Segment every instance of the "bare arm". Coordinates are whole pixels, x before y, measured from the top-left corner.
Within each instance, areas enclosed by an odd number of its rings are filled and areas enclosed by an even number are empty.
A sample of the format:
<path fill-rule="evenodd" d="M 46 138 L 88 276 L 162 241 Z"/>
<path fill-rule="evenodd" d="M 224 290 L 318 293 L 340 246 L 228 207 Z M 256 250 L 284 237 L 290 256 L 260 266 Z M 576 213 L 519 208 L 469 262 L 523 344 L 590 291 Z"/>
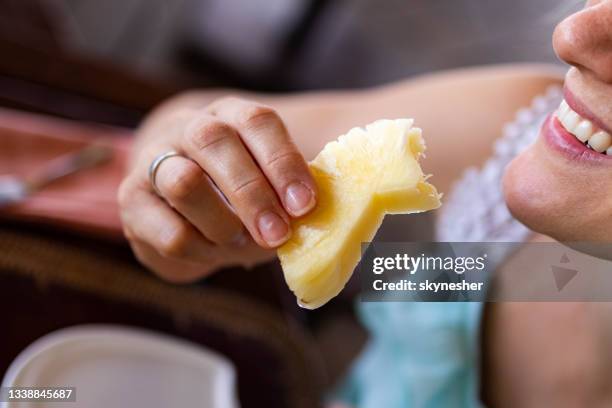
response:
<path fill-rule="evenodd" d="M 543 92 L 552 84 L 560 84 L 563 79 L 563 71 L 549 65 L 520 64 L 496 66 L 449 71 L 422 76 L 385 86 L 362 90 L 312 92 L 279 96 L 227 90 L 214 90 L 190 91 L 165 104 L 150 119 L 154 121 L 174 110 L 186 107 L 202 107 L 221 97 L 229 94 L 259 101 L 276 108 L 287 125 L 294 140 L 307 159 L 312 159 L 324 144 L 355 126 L 361 126 L 381 118 L 412 117 L 423 130 L 428 147 L 424 169 L 435 176 L 434 181 L 441 191 L 446 191 L 460 170 L 470 165 L 479 164 L 490 155 L 492 141 L 500 135 L 502 125 L 513 118 L 517 110 L 528 105 L 534 97 Z"/>
<path fill-rule="evenodd" d="M 191 91 L 173 98 L 156 109 L 140 127 L 133 151 L 130 169 L 120 188 L 119 199 L 125 233 L 140 260 L 163 277 L 176 281 L 187 281 L 199 278 L 221 267 L 235 263 L 246 265 L 270 258 L 274 253 L 261 250 L 274 248 L 286 241 L 291 233 L 290 220 L 309 212 L 316 205 L 317 189 L 304 160 L 313 158 L 326 142 L 355 126 L 361 126 L 380 118 L 413 117 L 425 133 L 428 151 L 424 167 L 440 191 L 446 192 L 456 176 L 468 165 L 481 163 L 490 153 L 492 140 L 499 135 L 502 124 L 551 84 L 561 82 L 561 75 L 550 67 L 517 65 L 460 70 L 423 76 L 387 86 L 355 91 L 315 92 L 290 95 L 266 95 L 227 90 Z M 183 157 L 168 158 L 159 167 L 155 181 L 161 196 L 153 190 L 147 176 L 147 171 L 154 158 L 171 150 L 178 150 Z M 218 186 L 232 208 L 214 191 Z"/>

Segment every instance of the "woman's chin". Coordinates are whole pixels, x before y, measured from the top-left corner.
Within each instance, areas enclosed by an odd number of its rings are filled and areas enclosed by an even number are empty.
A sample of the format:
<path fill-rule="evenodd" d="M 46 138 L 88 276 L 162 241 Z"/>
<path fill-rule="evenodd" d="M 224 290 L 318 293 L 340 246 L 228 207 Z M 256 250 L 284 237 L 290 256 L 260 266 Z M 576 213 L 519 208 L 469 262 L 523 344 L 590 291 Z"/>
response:
<path fill-rule="evenodd" d="M 552 222 L 551 215 L 549 211 L 550 207 L 555 207 L 554 203 L 551 203 L 553 195 L 546 191 L 550 188 L 547 184 L 542 176 L 542 170 L 538 164 L 532 146 L 530 148 L 517 157 L 507 166 L 503 179 L 503 190 L 506 204 L 513 216 L 532 230 L 543 233 L 547 226 Z"/>
<path fill-rule="evenodd" d="M 506 203 L 512 215 L 533 231 L 550 236 L 559 241 L 609 241 L 608 232 L 612 226 L 612 220 L 605 214 L 612 214 L 612 205 L 606 194 L 602 194 L 601 186 L 587 181 L 591 176 L 597 181 L 600 175 L 597 170 L 585 168 L 578 163 L 570 161 L 551 150 L 549 145 L 540 137 L 537 142 L 514 159 L 507 167 L 503 181 L 503 189 Z"/>

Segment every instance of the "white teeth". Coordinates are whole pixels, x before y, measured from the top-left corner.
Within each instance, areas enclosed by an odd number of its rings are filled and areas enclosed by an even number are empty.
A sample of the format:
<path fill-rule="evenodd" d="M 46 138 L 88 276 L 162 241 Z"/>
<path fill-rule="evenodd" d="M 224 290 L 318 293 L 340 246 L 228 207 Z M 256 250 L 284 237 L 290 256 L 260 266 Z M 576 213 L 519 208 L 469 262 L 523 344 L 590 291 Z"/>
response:
<path fill-rule="evenodd" d="M 607 132 L 603 131 L 599 131 L 591 136 L 592 137 L 588 140 L 588 144 L 596 151 L 601 153 L 607 150 L 611 146 L 612 142 L 612 137 Z"/>
<path fill-rule="evenodd" d="M 607 132 L 596 128 L 592 122 L 583 118 L 569 107 L 566 101 L 563 99 L 556 113 L 557 117 L 565 129 L 576 137 L 580 141 L 587 144 L 595 151 L 612 156 L 612 136 Z"/>
<path fill-rule="evenodd" d="M 574 129 L 578 124 L 581 119 L 579 115 L 575 112 L 574 111 L 570 111 L 561 118 L 561 122 L 565 128 L 565 129 L 571 133 L 573 133 Z"/>
<path fill-rule="evenodd" d="M 593 134 L 593 126 L 591 122 L 587 120 L 583 120 L 574 128 L 573 133 L 576 137 L 578 139 L 583 143 L 588 141 Z"/>
<path fill-rule="evenodd" d="M 558 117 L 562 117 L 569 112 L 570 109 L 569 106 L 565 100 L 562 100 L 561 104 L 558 111 Z"/>

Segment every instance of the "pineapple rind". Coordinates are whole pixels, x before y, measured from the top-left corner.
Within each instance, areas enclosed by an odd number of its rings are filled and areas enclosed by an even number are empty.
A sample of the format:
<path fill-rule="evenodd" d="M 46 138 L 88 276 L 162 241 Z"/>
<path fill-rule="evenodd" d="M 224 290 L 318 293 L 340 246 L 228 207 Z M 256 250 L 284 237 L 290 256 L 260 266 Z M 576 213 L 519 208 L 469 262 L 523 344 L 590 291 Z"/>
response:
<path fill-rule="evenodd" d="M 309 165 L 319 188 L 317 207 L 308 215 L 294 222 L 292 238 L 277 251 L 279 256 L 287 283 L 303 307 L 312 309 L 323 305 L 341 291 L 350 277 L 361 256 L 361 242 L 371 242 L 385 214 L 402 214 L 426 211 L 440 207 L 440 196 L 432 185 L 428 183 L 418 163 L 419 158 L 426 148 L 419 128 L 412 128 L 414 122 L 410 119 L 376 121 L 365 128 L 355 128 L 327 145 Z"/>

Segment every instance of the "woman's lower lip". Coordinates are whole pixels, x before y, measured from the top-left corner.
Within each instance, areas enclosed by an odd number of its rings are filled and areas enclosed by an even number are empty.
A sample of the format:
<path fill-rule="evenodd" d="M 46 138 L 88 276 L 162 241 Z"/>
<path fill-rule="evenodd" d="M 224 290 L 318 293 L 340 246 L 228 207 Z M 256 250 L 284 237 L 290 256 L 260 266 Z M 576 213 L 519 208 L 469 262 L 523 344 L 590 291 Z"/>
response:
<path fill-rule="evenodd" d="M 612 156 L 599 153 L 590 149 L 581 142 L 573 135 L 566 130 L 555 115 L 551 114 L 546 119 L 542 127 L 542 135 L 548 146 L 557 152 L 561 153 L 565 157 L 573 161 L 596 163 L 612 163 Z"/>

